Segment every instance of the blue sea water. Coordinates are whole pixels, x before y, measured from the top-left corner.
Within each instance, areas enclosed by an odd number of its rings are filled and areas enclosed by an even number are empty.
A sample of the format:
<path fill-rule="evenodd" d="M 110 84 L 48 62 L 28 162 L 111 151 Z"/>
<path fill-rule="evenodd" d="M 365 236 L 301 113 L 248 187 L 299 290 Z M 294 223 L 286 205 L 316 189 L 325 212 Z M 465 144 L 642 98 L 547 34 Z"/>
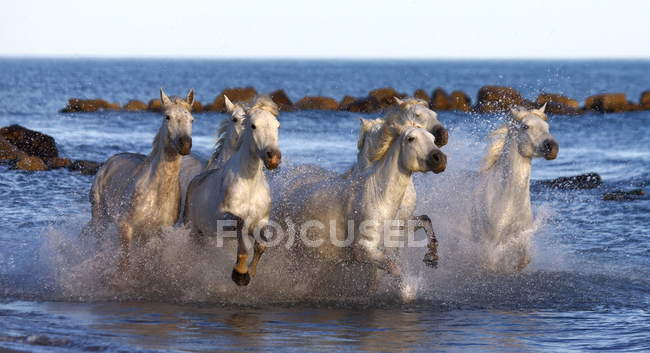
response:
<path fill-rule="evenodd" d="M 152 276 L 122 293 L 105 287 L 94 277 L 112 262 L 94 256 L 78 237 L 80 228 L 89 218 L 88 192 L 93 177 L 63 170 L 35 173 L 18 172 L 0 165 L 0 349 L 43 352 L 264 351 L 495 351 L 499 352 L 558 351 L 650 351 L 650 197 L 624 202 L 602 201 L 603 193 L 619 189 L 650 189 L 650 111 L 625 113 L 550 117 L 551 131 L 561 146 L 555 161 L 534 161 L 534 181 L 595 171 L 602 176 L 603 186 L 589 190 L 556 190 L 533 183 L 532 200 L 539 229 L 535 235 L 533 262 L 524 272 L 514 275 L 494 275 L 459 263 L 454 248 L 454 216 L 445 206 L 458 201 L 451 197 L 438 197 L 453 188 L 463 189 L 462 171 L 477 170 L 489 130 L 501 122 L 502 116 L 439 112 L 440 119 L 450 130 L 450 144 L 443 148 L 449 159 L 448 170 L 439 175 L 417 175 L 418 210 L 431 216 L 440 242 L 442 259 L 436 271 L 411 265 L 411 274 L 419 285 L 415 303 L 403 304 L 388 291 L 369 296 L 321 298 L 299 295 L 295 288 L 283 288 L 282 271 L 270 250 L 262 262 L 261 272 L 248 288 L 235 288 L 228 278 L 231 261 L 221 263 L 183 243 L 186 234 L 170 229 L 160 244 L 151 245 L 160 257 Z M 473 96 L 483 84 L 511 85 L 531 100 L 542 91 L 566 94 L 581 101 L 589 95 L 606 92 L 623 92 L 636 102 L 641 92 L 650 88 L 650 61 L 268 61 L 0 59 L 0 126 L 16 123 L 54 136 L 63 156 L 101 161 L 121 151 L 147 152 L 160 120 L 159 114 L 146 112 L 57 113 L 70 97 L 99 98 L 125 103 L 131 99 L 155 99 L 161 86 L 170 94 L 184 95 L 190 87 L 205 104 L 225 87 L 252 86 L 262 93 L 283 88 L 294 101 L 305 95 L 362 96 L 372 89 L 387 86 L 411 94 L 416 88 L 462 90 Z M 341 173 L 355 160 L 359 113 L 302 111 L 282 113 L 281 144 L 285 164 L 313 163 Z M 194 151 L 209 155 L 217 123 L 225 115 L 199 112 L 194 128 Z M 419 263 L 419 252 L 409 263 Z"/>

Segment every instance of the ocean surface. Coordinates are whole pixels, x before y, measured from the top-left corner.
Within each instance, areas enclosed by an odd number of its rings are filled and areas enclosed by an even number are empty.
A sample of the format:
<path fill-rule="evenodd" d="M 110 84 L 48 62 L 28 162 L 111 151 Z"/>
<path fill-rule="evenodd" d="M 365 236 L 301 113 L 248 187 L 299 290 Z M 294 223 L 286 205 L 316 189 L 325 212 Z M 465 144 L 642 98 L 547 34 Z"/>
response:
<path fill-rule="evenodd" d="M 461 260 L 463 249 L 458 248 L 455 210 L 463 201 L 454 191 L 470 188 L 465 176 L 478 169 L 488 134 L 504 117 L 439 111 L 439 118 L 450 130 L 450 143 L 443 148 L 450 163 L 443 174 L 415 175 L 419 213 L 431 216 L 440 244 L 441 262 L 436 270 L 422 266 L 422 248 L 402 253 L 410 280 L 417 289 L 415 302 L 403 303 L 388 284 L 369 295 L 354 293 L 329 297 L 317 296 L 287 285 L 285 261 L 270 249 L 262 260 L 260 272 L 249 287 L 237 288 L 229 279 L 233 259 L 192 245 L 183 229 L 166 229 L 161 237 L 143 245 L 147 261 L 143 275 L 125 288 L 110 287 L 101 278 L 115 267 L 115 247 L 110 240 L 100 246 L 79 238 L 80 229 L 90 217 L 88 194 L 93 177 L 63 170 L 34 173 L 15 171 L 0 165 L 0 351 L 83 352 L 338 351 L 565 352 L 590 351 L 650 351 L 650 197 L 629 201 L 602 201 L 603 193 L 615 190 L 650 189 L 650 111 L 613 114 L 590 114 L 576 117 L 550 116 L 551 132 L 561 146 L 558 159 L 534 161 L 532 195 L 536 229 L 532 264 L 523 272 L 512 275 L 492 274 Z M 0 59 L 0 126 L 19 124 L 54 136 L 63 157 L 102 161 L 120 151 L 147 153 L 161 119 L 160 114 L 145 112 L 58 113 L 70 97 L 102 98 L 124 104 L 131 99 L 155 99 L 161 86 L 170 94 L 184 96 L 193 87 L 202 103 L 208 103 L 225 87 L 252 86 L 262 93 L 283 88 L 295 102 L 304 95 L 365 96 L 370 89 L 389 86 L 410 94 L 419 87 L 431 92 L 436 87 L 467 92 L 474 99 L 478 88 L 489 83 L 514 87 L 530 100 L 543 91 L 565 94 L 581 101 L 589 95 L 606 92 L 624 92 L 636 102 L 641 92 L 650 88 L 650 61 L 456 61 L 257 61 Z M 359 113 L 302 111 L 281 114 L 280 145 L 285 166 L 311 163 L 343 173 L 355 159 Z M 535 181 L 596 171 L 604 178 L 601 188 L 586 190 L 553 190 Z M 208 156 L 221 113 L 195 113 L 193 151 Z"/>

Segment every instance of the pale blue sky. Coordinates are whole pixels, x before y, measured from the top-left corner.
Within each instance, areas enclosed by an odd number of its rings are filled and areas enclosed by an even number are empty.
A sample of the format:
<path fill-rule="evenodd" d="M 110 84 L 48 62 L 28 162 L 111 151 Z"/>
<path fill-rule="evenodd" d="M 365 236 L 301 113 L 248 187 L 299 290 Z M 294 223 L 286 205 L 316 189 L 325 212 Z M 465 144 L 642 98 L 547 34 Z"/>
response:
<path fill-rule="evenodd" d="M 334 0 L 322 1 L 294 0 L 280 1 L 235 0 L 221 1 L 56 0 L 50 1 L 24 0 L 4 1 L 0 15 L 0 56 L 193 57 L 226 57 L 355 58 L 650 58 L 650 1 L 642 0 L 593 1 L 579 0 L 516 1 L 512 0 L 463 1 L 452 0 L 440 1 L 368 1 Z"/>

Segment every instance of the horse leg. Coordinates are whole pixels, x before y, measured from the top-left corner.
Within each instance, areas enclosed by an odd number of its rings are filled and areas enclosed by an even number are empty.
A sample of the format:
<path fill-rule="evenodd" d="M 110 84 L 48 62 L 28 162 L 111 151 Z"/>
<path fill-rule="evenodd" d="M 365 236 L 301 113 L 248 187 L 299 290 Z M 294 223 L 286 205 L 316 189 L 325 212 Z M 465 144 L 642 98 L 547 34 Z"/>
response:
<path fill-rule="evenodd" d="M 254 252 L 253 259 L 251 263 L 249 272 L 253 278 L 256 274 L 256 269 L 259 262 L 264 252 L 266 251 L 267 247 L 265 243 L 269 241 L 269 234 L 271 234 L 271 228 L 267 225 L 261 229 L 260 236 L 261 242 L 256 239 L 254 245 Z"/>
<path fill-rule="evenodd" d="M 423 262 L 429 267 L 436 268 L 438 263 L 438 256 L 437 251 L 438 245 L 437 239 L 434 232 L 430 218 L 426 215 L 422 215 L 418 216 L 415 216 L 411 219 L 415 221 L 415 229 L 422 229 L 426 233 L 428 241 L 427 248 L 427 252 L 423 258 Z"/>
<path fill-rule="evenodd" d="M 119 270 L 122 275 L 126 274 L 128 270 L 129 266 L 130 248 L 132 243 L 133 237 L 133 230 L 131 226 L 125 223 L 121 223 L 119 227 L 119 232 L 121 245 L 121 249 L 119 266 Z"/>
<path fill-rule="evenodd" d="M 267 247 L 262 243 L 256 240 L 254 244 L 254 252 L 253 259 L 250 266 L 249 271 L 250 274 L 253 278 L 256 274 L 256 269 L 261 257 L 265 251 Z"/>
<path fill-rule="evenodd" d="M 245 240 L 245 234 L 243 234 L 244 221 L 240 217 L 230 214 L 226 214 L 224 218 L 226 220 L 236 220 L 236 233 L 238 241 L 237 254 L 237 259 L 230 278 L 239 286 L 247 286 L 250 282 L 250 275 L 248 269 L 248 252 Z"/>

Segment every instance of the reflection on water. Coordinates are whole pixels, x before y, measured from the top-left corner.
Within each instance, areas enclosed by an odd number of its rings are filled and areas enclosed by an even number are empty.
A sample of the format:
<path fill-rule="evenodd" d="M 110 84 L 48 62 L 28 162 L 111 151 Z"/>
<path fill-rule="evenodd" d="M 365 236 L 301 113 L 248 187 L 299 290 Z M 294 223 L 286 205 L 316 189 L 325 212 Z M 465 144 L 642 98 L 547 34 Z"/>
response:
<path fill-rule="evenodd" d="M 546 351 L 552 347 L 562 347 L 567 350 L 597 349 L 610 350 L 649 346 L 645 334 L 650 321 L 650 313 L 643 310 L 612 311 L 607 309 L 559 313 L 552 311 L 519 312 L 492 310 L 453 310 L 434 312 L 424 307 L 416 307 L 385 309 L 375 308 L 369 309 L 248 307 L 234 308 L 199 306 L 185 306 L 157 303 L 112 303 L 78 304 L 49 302 L 41 303 L 14 302 L 0 305 L 0 315 L 9 321 L 18 316 L 29 316 L 38 334 L 46 335 L 50 341 L 74 350 L 116 350 L 120 347 L 136 347 L 140 349 L 205 352 L 219 350 L 250 351 L 329 351 L 333 350 L 390 351 L 446 350 L 472 352 L 497 349 L 502 352 L 517 352 L 535 350 Z M 0 348 L 18 340 L 12 331 L 0 335 Z M 623 329 L 633 333 L 628 339 L 614 340 L 604 338 Z M 624 323 L 612 317 L 625 317 Z M 598 330 L 600 334 L 584 332 Z"/>

